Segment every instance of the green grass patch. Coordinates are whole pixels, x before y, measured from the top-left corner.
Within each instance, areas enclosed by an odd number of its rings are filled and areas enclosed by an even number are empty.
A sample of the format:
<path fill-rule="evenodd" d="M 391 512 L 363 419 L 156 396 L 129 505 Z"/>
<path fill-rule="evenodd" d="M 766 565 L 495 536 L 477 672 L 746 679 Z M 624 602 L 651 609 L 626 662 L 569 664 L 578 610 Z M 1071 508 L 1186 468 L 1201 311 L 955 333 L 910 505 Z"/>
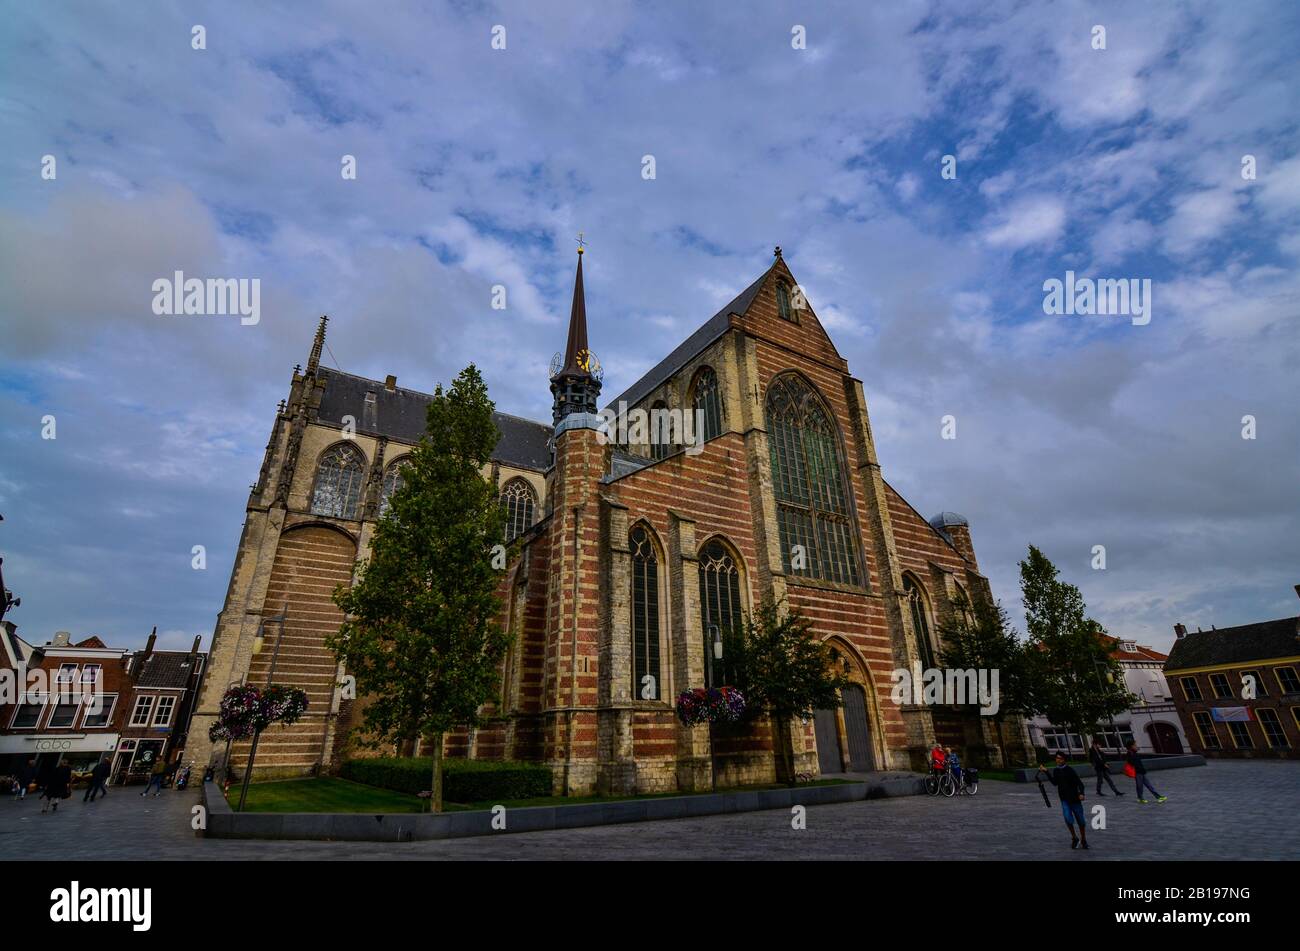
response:
<path fill-rule="evenodd" d="M 275 813 L 417 813 L 425 810 L 425 802 L 415 796 L 331 777 L 254 783 L 249 786 L 244 812 Z M 232 786 L 228 795 L 232 808 L 238 808 L 239 786 Z"/>

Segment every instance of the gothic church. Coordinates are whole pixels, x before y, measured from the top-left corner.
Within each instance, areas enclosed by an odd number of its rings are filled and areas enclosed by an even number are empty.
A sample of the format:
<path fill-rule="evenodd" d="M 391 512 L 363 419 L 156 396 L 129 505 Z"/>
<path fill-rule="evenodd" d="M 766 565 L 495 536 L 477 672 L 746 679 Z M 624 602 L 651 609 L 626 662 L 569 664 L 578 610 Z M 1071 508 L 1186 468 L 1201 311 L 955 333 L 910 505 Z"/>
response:
<path fill-rule="evenodd" d="M 566 350 L 552 368 L 552 425 L 496 414 L 500 436 L 487 477 L 498 486 L 516 551 L 502 580 L 502 624 L 514 633 L 497 698 L 476 728 L 447 736 L 446 755 L 538 761 L 552 766 L 557 794 L 689 791 L 720 785 L 773 782 L 781 765 L 773 744 L 789 741 L 797 773 L 920 768 L 932 743 L 986 747 L 994 764 L 1002 760 L 992 729 L 952 708 L 893 703 L 891 670 L 937 667 L 939 626 L 967 599 L 990 596 L 965 519 L 949 511 L 926 520 L 885 481 L 877 457 L 864 392 L 803 295 L 778 248 L 770 268 L 608 406 L 698 411 L 704 443 L 688 450 L 658 441 L 612 446 L 601 431 L 599 370 L 588 349 L 581 255 L 578 262 Z M 329 596 L 337 583 L 349 583 L 410 450 L 424 432 L 426 394 L 320 366 L 326 327 L 322 318 L 305 370 L 295 367 L 288 397 L 277 413 L 247 514 L 189 743 L 199 763 L 225 755 L 206 740 L 223 692 L 231 683 L 285 682 L 307 688 L 311 708 L 303 721 L 264 734 L 255 764 L 259 778 L 328 770 L 351 753 L 347 735 L 358 719 L 343 670 L 322 642 L 343 620 Z M 674 716 L 674 699 L 684 689 L 723 682 L 726 664 L 716 661 L 709 632 L 732 624 L 768 595 L 801 612 L 833 647 L 850 681 L 840 706 L 778 732 L 763 720 L 719 736 L 711 757 L 707 726 L 683 727 Z M 236 770 L 248 759 L 246 744 L 229 752 Z"/>

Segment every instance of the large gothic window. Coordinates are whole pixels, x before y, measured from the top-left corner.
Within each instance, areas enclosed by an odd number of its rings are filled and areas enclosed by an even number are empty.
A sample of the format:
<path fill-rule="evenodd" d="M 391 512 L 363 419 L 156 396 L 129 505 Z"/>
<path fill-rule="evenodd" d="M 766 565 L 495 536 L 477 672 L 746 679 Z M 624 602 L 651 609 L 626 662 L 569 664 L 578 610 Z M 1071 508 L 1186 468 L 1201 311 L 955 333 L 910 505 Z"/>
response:
<path fill-rule="evenodd" d="M 657 553 L 649 533 L 643 525 L 637 525 L 631 532 L 629 538 L 632 568 L 632 584 L 633 696 L 639 699 L 659 699 L 661 695 L 660 672 L 660 613 Z"/>
<path fill-rule="evenodd" d="M 322 455 L 318 464 L 311 509 L 313 514 L 346 519 L 356 519 L 365 477 L 365 459 L 360 450 L 349 444 L 341 443 L 332 447 Z"/>
<path fill-rule="evenodd" d="M 787 574 L 853 585 L 861 583 L 848 491 L 849 484 L 839 447 L 838 432 L 826 408 L 811 387 L 795 375 L 785 375 L 772 383 L 768 391 L 766 409 L 773 482 L 783 562 Z"/>
<path fill-rule="evenodd" d="M 704 649 L 705 687 L 718 687 L 726 685 L 730 669 L 726 652 L 721 660 L 715 657 L 713 627 L 728 647 L 732 639 L 740 630 L 743 621 L 739 570 L 736 561 L 721 541 L 713 539 L 701 550 L 698 563 Z"/>
<path fill-rule="evenodd" d="M 696 441 L 701 442 L 716 438 L 722 431 L 722 415 L 721 400 L 716 372 L 711 368 L 705 367 L 700 370 L 695 379 L 692 397 L 692 408 L 695 414 L 692 419 L 692 426 L 702 417 L 703 424 L 700 432 L 695 434 Z"/>
<path fill-rule="evenodd" d="M 524 478 L 515 478 L 507 482 L 500 495 L 500 501 L 505 513 L 506 523 L 505 538 L 508 544 L 533 525 L 536 502 L 533 490 Z"/>
<path fill-rule="evenodd" d="M 903 589 L 909 604 L 913 628 L 916 637 L 919 657 L 924 669 L 931 669 L 936 667 L 933 641 L 930 629 L 928 604 L 924 593 L 919 583 L 909 575 L 903 577 Z"/>
<path fill-rule="evenodd" d="M 402 470 L 408 463 L 408 459 L 401 459 L 389 465 L 386 469 L 382 484 L 379 508 L 380 517 L 387 513 L 391 496 L 402 487 L 404 480 Z"/>

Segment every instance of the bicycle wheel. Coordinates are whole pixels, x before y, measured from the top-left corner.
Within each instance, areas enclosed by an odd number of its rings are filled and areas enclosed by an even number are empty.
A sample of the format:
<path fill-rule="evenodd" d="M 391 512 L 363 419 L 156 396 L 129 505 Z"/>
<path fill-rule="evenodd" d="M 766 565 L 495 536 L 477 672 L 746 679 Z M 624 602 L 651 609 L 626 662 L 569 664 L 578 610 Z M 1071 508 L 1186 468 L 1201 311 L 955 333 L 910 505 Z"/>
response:
<path fill-rule="evenodd" d="M 932 796 L 937 796 L 939 791 L 939 780 L 932 771 L 926 777 L 924 782 L 926 793 Z"/>
<path fill-rule="evenodd" d="M 977 795 L 979 784 L 978 778 L 973 781 L 966 784 L 966 788 L 969 795 Z"/>
<path fill-rule="evenodd" d="M 956 791 L 956 784 L 951 774 L 945 773 L 940 782 L 940 792 L 947 797 L 951 797 L 955 795 Z"/>

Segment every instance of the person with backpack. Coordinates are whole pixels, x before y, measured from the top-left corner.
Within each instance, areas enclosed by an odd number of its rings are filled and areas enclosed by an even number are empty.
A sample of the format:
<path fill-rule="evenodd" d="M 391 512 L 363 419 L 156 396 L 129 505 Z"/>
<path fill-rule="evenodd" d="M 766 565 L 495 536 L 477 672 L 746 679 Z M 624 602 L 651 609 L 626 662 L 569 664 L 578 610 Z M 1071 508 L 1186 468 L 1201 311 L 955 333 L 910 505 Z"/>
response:
<path fill-rule="evenodd" d="M 1147 778 L 1146 769 L 1141 756 L 1138 752 L 1135 740 L 1130 740 L 1127 744 L 1126 762 L 1125 769 L 1126 774 L 1135 779 L 1136 785 L 1137 802 L 1141 804 L 1148 804 L 1149 800 L 1142 798 L 1144 787 L 1154 794 L 1158 803 L 1163 803 L 1168 800 L 1152 786 Z"/>
<path fill-rule="evenodd" d="M 1107 763 L 1098 738 L 1094 735 L 1089 753 L 1090 762 L 1094 769 L 1097 781 L 1096 793 L 1100 796 L 1105 795 L 1102 789 L 1103 778 L 1117 797 L 1124 795 L 1115 785 L 1109 771 Z"/>
<path fill-rule="evenodd" d="M 1086 821 L 1083 806 L 1085 794 L 1085 786 L 1075 770 L 1068 765 L 1065 752 L 1059 751 L 1055 754 L 1056 766 L 1048 775 L 1051 781 L 1057 788 L 1064 819 L 1071 836 L 1071 848 L 1089 850 L 1089 846 L 1086 839 Z M 1039 765 L 1039 772 L 1048 773 L 1045 765 Z M 1075 828 L 1076 823 L 1078 827 L 1078 834 L 1076 837 Z"/>

